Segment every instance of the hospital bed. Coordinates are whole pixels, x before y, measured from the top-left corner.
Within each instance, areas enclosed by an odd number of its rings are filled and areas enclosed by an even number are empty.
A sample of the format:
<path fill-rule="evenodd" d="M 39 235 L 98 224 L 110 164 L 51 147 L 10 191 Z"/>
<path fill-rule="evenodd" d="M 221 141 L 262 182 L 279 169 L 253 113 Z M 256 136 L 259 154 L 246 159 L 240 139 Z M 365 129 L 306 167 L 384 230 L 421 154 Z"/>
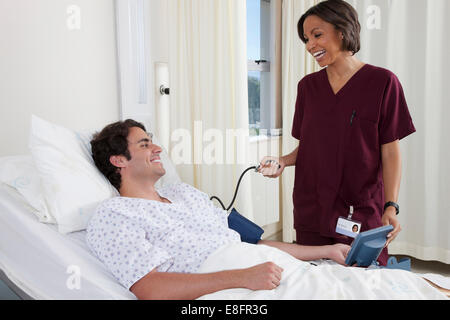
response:
<path fill-rule="evenodd" d="M 135 299 L 134 295 L 119 284 L 104 266 L 89 250 L 85 242 L 85 231 L 72 232 L 66 235 L 59 233 L 55 225 L 41 223 L 22 200 L 20 195 L 6 185 L 1 185 L 0 190 L 0 268 L 5 276 L 10 280 L 5 284 L 14 286 L 13 290 L 19 296 L 26 299 Z"/>
<path fill-rule="evenodd" d="M 82 229 L 72 232 L 62 232 L 58 223 L 44 223 L 45 216 L 39 216 L 24 194 L 19 192 L 14 183 L 7 184 L 4 180 L 0 185 L 0 275 L 19 297 L 27 299 L 137 299 L 132 293 L 120 285 L 109 270 L 90 251 L 85 241 L 86 231 Z M 346 268 L 327 262 L 316 266 L 308 262 L 300 261 L 272 247 L 242 243 L 224 247 L 208 258 L 199 272 L 208 272 L 245 267 L 269 260 L 276 262 L 284 268 L 282 285 L 275 290 L 265 291 L 252 291 L 244 289 L 235 289 L 223 290 L 200 298 L 202 299 L 394 299 L 416 298 L 425 299 L 446 299 L 445 295 L 418 276 L 401 270 L 380 270 L 366 271 L 361 268 Z M 173 176 L 173 171 L 168 170 L 172 176 L 165 183 L 172 183 L 179 178 Z M 165 166 L 171 165 L 166 154 L 161 157 Z M 30 155 L 17 158 L 30 163 Z M 357 288 L 362 282 L 367 284 L 365 288 Z M 64 143 L 69 143 L 65 138 Z"/>

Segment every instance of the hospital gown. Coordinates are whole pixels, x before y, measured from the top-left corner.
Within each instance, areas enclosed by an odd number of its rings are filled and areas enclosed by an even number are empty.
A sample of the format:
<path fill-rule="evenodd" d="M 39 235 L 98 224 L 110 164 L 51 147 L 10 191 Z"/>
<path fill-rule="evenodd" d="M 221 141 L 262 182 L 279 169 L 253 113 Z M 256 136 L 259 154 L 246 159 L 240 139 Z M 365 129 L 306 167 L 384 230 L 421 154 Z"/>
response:
<path fill-rule="evenodd" d="M 128 289 L 136 282 L 155 268 L 161 272 L 195 273 L 210 254 L 226 244 L 240 242 L 240 237 L 238 233 L 228 228 L 227 212 L 214 206 L 206 194 L 185 183 L 177 183 L 156 190 L 160 196 L 169 199 L 172 203 L 164 203 L 156 201 L 137 198 L 119 197 L 108 199 L 101 203 L 88 225 L 86 240 L 89 247 L 95 254 L 107 267 L 121 284 Z"/>

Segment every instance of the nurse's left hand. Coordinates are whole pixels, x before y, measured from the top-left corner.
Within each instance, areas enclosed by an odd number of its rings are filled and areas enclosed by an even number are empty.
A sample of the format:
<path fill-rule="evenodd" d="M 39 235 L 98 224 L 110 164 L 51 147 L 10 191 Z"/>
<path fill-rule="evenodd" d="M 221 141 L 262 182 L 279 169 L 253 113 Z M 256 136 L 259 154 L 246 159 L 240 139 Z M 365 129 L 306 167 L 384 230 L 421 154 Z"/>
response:
<path fill-rule="evenodd" d="M 401 227 L 396 214 L 395 208 L 391 207 L 388 207 L 384 213 L 382 217 L 382 222 L 383 226 L 392 225 L 394 228 L 394 230 L 390 232 L 387 236 L 387 241 L 385 247 L 387 247 L 396 237 L 400 232 L 401 231 Z"/>

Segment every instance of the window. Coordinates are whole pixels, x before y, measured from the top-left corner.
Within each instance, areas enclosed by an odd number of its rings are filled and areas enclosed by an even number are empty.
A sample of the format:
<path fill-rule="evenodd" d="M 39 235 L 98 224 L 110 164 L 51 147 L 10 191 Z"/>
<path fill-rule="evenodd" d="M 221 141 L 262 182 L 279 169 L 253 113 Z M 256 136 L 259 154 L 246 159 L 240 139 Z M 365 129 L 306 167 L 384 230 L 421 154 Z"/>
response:
<path fill-rule="evenodd" d="M 269 133 L 277 127 L 276 104 L 274 98 L 274 73 L 273 71 L 275 66 L 274 61 L 275 50 L 274 41 L 275 16 L 274 11 L 276 2 L 281 2 L 278 0 L 247 0 L 247 45 L 248 67 L 248 83 L 249 119 L 250 135 L 256 135 Z"/>

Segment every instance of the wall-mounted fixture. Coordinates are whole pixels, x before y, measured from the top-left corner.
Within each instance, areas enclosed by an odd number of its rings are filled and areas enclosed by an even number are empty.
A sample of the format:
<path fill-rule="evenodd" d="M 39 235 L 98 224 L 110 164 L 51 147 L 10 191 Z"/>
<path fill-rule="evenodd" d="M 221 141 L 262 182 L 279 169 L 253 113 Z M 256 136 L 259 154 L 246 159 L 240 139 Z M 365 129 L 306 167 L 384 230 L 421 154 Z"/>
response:
<path fill-rule="evenodd" d="M 161 85 L 160 88 L 159 92 L 160 90 L 161 95 L 169 95 L 170 93 L 170 88 L 168 88 L 163 85 Z"/>

